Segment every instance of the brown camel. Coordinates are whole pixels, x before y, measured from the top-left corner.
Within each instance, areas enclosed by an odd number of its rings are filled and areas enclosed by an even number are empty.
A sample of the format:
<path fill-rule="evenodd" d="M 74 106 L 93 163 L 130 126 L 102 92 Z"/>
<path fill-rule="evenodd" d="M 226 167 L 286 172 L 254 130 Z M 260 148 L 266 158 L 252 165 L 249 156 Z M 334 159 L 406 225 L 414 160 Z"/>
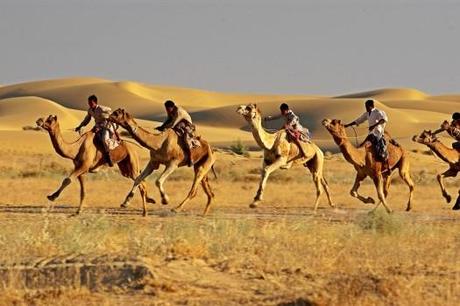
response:
<path fill-rule="evenodd" d="M 89 172 L 95 172 L 100 167 L 107 164 L 100 149 L 98 149 L 94 143 L 94 138 L 95 134 L 91 131 L 85 133 L 73 143 L 69 143 L 64 140 L 62 136 L 58 121 L 57 116 L 50 115 L 46 118 L 39 118 L 36 122 L 37 126 L 46 130 L 49 134 L 53 146 L 56 152 L 62 157 L 73 160 L 74 165 L 74 169 L 70 175 L 64 179 L 57 191 L 47 197 L 51 201 L 56 200 L 64 189 L 76 178 L 79 182 L 80 186 L 80 204 L 76 214 L 81 212 L 85 199 L 85 186 L 84 181 L 85 175 Z M 134 144 L 124 141 L 119 145 L 115 150 L 111 151 L 112 160 L 117 163 L 122 175 L 134 180 L 140 174 L 139 159 Z M 139 189 L 143 203 L 143 215 L 147 216 L 147 211 L 145 202 L 155 203 L 154 199 L 148 197 L 144 182 L 139 184 Z M 128 200 L 121 205 L 125 208 L 128 204 Z"/>
<path fill-rule="evenodd" d="M 302 157 L 297 145 L 288 141 L 286 130 L 281 130 L 274 133 L 268 133 L 262 126 L 262 120 L 260 111 L 255 104 L 249 104 L 247 105 L 242 105 L 237 109 L 237 113 L 241 114 L 251 127 L 253 135 L 257 143 L 264 151 L 263 167 L 259 187 L 253 202 L 249 206 L 254 209 L 263 199 L 263 195 L 269 175 L 277 169 L 287 169 L 291 168 L 293 164 L 301 164 L 308 168 L 312 174 L 316 189 L 316 198 L 314 206 L 315 212 L 324 189 L 331 207 L 335 206 L 331 199 L 328 184 L 323 175 L 324 156 L 320 148 L 313 143 L 307 143 L 303 144 L 306 157 Z"/>
<path fill-rule="evenodd" d="M 449 167 L 446 171 L 442 173 L 437 175 L 437 179 L 439 183 L 442 193 L 442 195 L 449 204 L 451 202 L 452 198 L 446 189 L 444 184 L 443 179 L 447 177 L 456 177 L 458 172 L 460 171 L 460 152 L 455 149 L 450 148 L 443 144 L 435 135 L 435 133 L 428 130 L 424 130 L 419 136 L 415 135 L 412 140 L 415 142 L 420 143 L 425 145 L 438 157 L 445 162 L 448 163 Z M 459 201 L 458 200 L 453 209 L 460 209 Z"/>
<path fill-rule="evenodd" d="M 397 146 L 388 141 L 389 164 L 390 168 L 382 174 L 382 162 L 376 161 L 373 149 L 367 144 L 358 148 L 355 147 L 348 139 L 345 128 L 340 120 L 332 119 L 324 119 L 322 123 L 332 136 L 335 142 L 339 147 L 345 159 L 352 164 L 357 172 L 354 184 L 350 192 L 351 196 L 355 197 L 365 203 L 375 203 L 374 199 L 370 197 L 366 198 L 358 194 L 360 182 L 369 176 L 374 182 L 379 200 L 379 202 L 374 209 L 376 209 L 381 202 L 390 214 L 391 210 L 386 201 L 386 198 L 388 194 L 391 183 L 391 174 L 397 167 L 400 176 L 409 187 L 409 199 L 407 204 L 406 211 L 411 210 L 411 202 L 413 197 L 414 185 L 410 173 L 410 164 L 405 151 L 399 146 Z"/>
<path fill-rule="evenodd" d="M 161 165 L 165 165 L 165 169 L 156 181 L 156 185 L 159 189 L 163 204 L 168 204 L 169 200 L 163 185 L 168 176 L 174 172 L 179 167 L 188 165 L 188 158 L 183 149 L 182 141 L 172 129 L 167 129 L 163 132 L 156 134 L 151 133 L 139 126 L 131 115 L 122 109 L 118 109 L 110 115 L 109 120 L 125 128 L 138 143 L 150 151 L 150 160 L 146 167 L 136 179 L 131 191 L 127 194 L 127 200 L 133 196 L 133 190 L 146 178 Z M 180 211 L 186 203 L 196 196 L 198 186 L 200 183 L 207 196 L 207 204 L 204 210 L 203 215 L 207 214 L 211 206 L 214 195 L 211 189 L 208 178 L 208 173 L 212 169 L 216 159 L 211 147 L 205 140 L 199 139 L 201 146 L 192 150 L 193 160 L 197 161 L 194 165 L 194 170 L 195 174 L 192 186 L 187 196 L 173 211 Z"/>

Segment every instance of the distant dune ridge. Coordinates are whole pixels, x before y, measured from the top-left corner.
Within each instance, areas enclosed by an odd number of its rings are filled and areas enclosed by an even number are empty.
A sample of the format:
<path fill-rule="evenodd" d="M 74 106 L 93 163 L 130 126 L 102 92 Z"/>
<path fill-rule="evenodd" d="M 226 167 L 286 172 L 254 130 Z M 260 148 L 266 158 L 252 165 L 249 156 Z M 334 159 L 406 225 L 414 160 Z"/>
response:
<path fill-rule="evenodd" d="M 364 111 L 363 103 L 365 99 L 372 98 L 378 100 L 377 107 L 383 109 L 389 116 L 390 121 L 387 127 L 391 134 L 405 144 L 413 146 L 408 138 L 421 130 L 438 128 L 442 121 L 450 118 L 450 114 L 458 109 L 460 101 L 460 94 L 431 96 L 419 90 L 407 88 L 396 88 L 380 89 L 331 97 L 310 95 L 277 95 L 220 93 L 202 90 L 169 86 L 152 85 L 129 81 L 116 82 L 97 78 L 66 78 L 0 86 L 0 132 L 22 131 L 23 126 L 32 125 L 38 117 L 56 113 L 63 128 L 68 129 L 76 126 L 83 118 L 87 107 L 86 98 L 91 94 L 97 94 L 101 104 L 116 108 L 122 107 L 138 118 L 142 119 L 141 124 L 151 129 L 159 123 L 151 120 L 161 121 L 164 116 L 163 102 L 168 99 L 175 101 L 190 111 L 201 134 L 213 143 L 219 145 L 227 145 L 239 139 L 250 144 L 254 144 L 244 121 L 234 112 L 239 104 L 257 103 L 265 116 L 279 113 L 278 107 L 281 102 L 287 102 L 301 118 L 304 125 L 310 128 L 316 141 L 325 148 L 335 147 L 329 136 L 321 125 L 321 121 L 324 117 L 341 119 L 346 122 L 353 120 Z M 267 128 L 272 129 L 279 128 L 281 121 L 267 123 Z M 364 124 L 358 130 L 361 139 L 366 133 L 366 128 Z"/>

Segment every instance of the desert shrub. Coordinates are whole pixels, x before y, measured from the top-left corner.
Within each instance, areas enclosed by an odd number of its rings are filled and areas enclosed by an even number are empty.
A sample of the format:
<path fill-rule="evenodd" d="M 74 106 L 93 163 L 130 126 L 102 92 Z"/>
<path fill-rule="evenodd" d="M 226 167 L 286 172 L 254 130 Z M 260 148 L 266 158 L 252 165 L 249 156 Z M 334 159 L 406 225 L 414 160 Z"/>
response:
<path fill-rule="evenodd" d="M 389 214 L 383 209 L 378 209 L 366 214 L 357 219 L 357 224 L 361 229 L 365 231 L 369 231 L 374 233 L 393 234 L 400 233 L 403 227 L 403 220 L 393 214 Z"/>
<path fill-rule="evenodd" d="M 248 150 L 246 146 L 242 143 L 242 141 L 238 139 L 234 144 L 230 146 L 230 150 L 236 154 L 244 156 L 249 156 Z"/>

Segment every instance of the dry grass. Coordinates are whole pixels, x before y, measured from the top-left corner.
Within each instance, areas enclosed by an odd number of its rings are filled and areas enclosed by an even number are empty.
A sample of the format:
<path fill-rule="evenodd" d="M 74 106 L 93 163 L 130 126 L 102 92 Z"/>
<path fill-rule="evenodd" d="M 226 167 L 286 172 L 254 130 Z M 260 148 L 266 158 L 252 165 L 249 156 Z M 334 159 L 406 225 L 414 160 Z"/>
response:
<path fill-rule="evenodd" d="M 310 213 L 314 196 L 312 183 L 305 169 L 299 168 L 277 173 L 269 181 L 264 207 L 256 212 L 247 208 L 256 190 L 261 160 L 253 155 L 248 158 L 220 152 L 217 167 L 219 179 L 211 181 L 217 196 L 216 205 L 210 216 L 205 219 L 194 215 L 203 209 L 205 198 L 201 193 L 190 205 L 190 215 L 140 217 L 132 214 L 124 216 L 88 213 L 76 218 L 51 211 L 40 214 L 1 213 L 0 261 L 8 263 L 33 261 L 37 257 L 76 254 L 120 254 L 146 258 L 151 264 L 155 277 L 145 291 L 135 293 L 95 293 L 79 290 L 58 290 L 50 293 L 4 292 L 3 300 L 10 304 L 64 304 L 76 299 L 93 305 L 116 304 L 125 301 L 144 303 L 177 303 L 186 301 L 190 304 L 273 304 L 296 301 L 308 301 L 320 304 L 366 305 L 373 304 L 398 304 L 455 305 L 460 301 L 460 224 L 450 221 L 443 221 L 437 216 L 459 218 L 442 200 L 433 175 L 446 167 L 430 156 L 413 154 L 414 160 L 413 175 L 418 187 L 415 197 L 414 212 L 404 213 L 407 191 L 405 185 L 396 182 L 391 191 L 390 204 L 397 212 L 390 216 L 380 210 L 368 215 L 366 210 L 371 208 L 350 197 L 348 191 L 353 181 L 353 169 L 338 155 L 328 155 L 326 173 L 336 202 L 343 209 L 338 215 L 351 216 L 339 220 L 329 219 L 324 198 L 321 212 L 315 216 Z M 54 156 L 7 151 L 2 151 L 4 158 L 0 161 L 2 194 L 0 204 L 19 205 L 31 204 L 44 207 L 49 205 L 44 196 L 57 187 L 64 173 L 70 169 L 70 163 Z M 116 208 L 132 183 L 111 170 L 93 175 L 88 187 L 88 207 Z M 186 194 L 191 176 L 190 169 L 180 169 L 166 186 L 174 204 Z M 72 184 L 57 203 L 75 206 L 78 202 L 78 186 Z M 362 194 L 375 194 L 369 182 L 362 186 Z M 170 207 L 150 206 L 151 211 L 167 211 Z M 452 194 L 458 190 L 458 183 L 449 183 Z M 152 179 L 148 181 L 151 192 L 157 196 Z M 141 208 L 137 196 L 132 207 Z"/>

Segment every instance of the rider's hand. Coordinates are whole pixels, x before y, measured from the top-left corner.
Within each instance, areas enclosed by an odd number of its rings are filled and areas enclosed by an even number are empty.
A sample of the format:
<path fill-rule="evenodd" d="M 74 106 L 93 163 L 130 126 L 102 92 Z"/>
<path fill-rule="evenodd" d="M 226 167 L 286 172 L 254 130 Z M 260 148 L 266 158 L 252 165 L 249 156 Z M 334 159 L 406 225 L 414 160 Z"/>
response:
<path fill-rule="evenodd" d="M 446 120 L 441 124 L 441 128 L 445 130 L 448 129 L 448 128 L 450 125 L 448 121 Z"/>

